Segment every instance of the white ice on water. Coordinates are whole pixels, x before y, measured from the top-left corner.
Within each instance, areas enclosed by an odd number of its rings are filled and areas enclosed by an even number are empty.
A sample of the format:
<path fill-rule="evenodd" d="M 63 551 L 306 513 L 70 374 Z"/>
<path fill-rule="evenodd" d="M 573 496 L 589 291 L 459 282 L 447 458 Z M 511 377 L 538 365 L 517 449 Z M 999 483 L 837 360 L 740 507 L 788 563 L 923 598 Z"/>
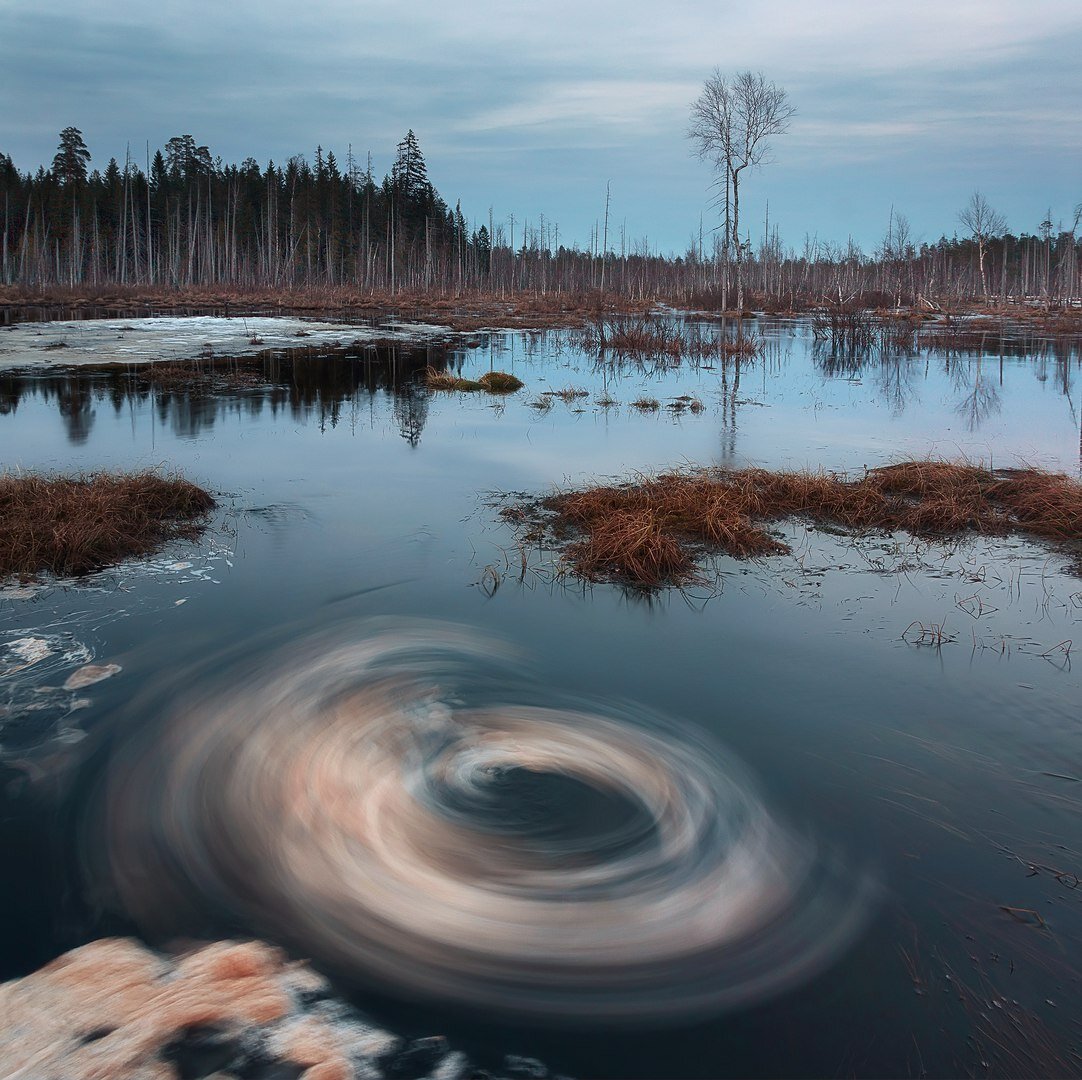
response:
<path fill-rule="evenodd" d="M 0 329 L 0 370 L 25 369 L 45 370 L 73 366 L 144 363 L 195 359 L 204 356 L 230 357 L 256 354 L 264 350 L 317 346 L 359 346 L 378 341 L 421 343 L 449 335 L 449 328 L 419 323 L 389 322 L 375 327 L 274 316 L 233 317 L 205 316 L 171 316 L 163 317 L 22 323 Z"/>

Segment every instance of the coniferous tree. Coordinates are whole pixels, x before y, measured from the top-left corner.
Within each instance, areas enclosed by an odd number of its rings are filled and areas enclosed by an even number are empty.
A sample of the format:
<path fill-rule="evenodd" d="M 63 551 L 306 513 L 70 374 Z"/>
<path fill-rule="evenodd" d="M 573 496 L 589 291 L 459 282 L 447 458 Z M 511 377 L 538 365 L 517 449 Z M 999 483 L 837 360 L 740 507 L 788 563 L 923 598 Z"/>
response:
<path fill-rule="evenodd" d="M 57 179 L 64 185 L 81 184 L 87 180 L 87 165 L 92 156 L 83 139 L 81 131 L 70 125 L 60 133 L 58 150 L 53 160 L 52 170 Z"/>

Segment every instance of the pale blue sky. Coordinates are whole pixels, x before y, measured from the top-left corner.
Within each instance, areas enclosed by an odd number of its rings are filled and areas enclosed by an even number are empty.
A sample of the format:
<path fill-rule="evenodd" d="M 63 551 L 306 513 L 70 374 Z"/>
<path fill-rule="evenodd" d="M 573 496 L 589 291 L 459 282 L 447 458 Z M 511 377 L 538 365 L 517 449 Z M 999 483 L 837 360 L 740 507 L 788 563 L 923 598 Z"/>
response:
<path fill-rule="evenodd" d="M 798 112 L 789 133 L 774 141 L 774 162 L 746 182 L 746 220 L 754 238 L 761 234 L 766 200 L 786 242 L 799 247 L 806 232 L 840 244 L 851 234 L 867 248 L 883 236 L 892 205 L 907 216 L 917 241 L 957 230 L 957 211 L 977 187 L 1017 230 L 1034 231 L 1050 206 L 1054 221 L 1069 222 L 1082 188 L 1082 0 L 913 0 L 903 5 L 853 0 L 817 4 L 792 0 L 692 0 L 667 7 L 635 0 L 376 4 L 364 1 L 190 0 L 153 6 L 136 0 L 0 0 L 4 60 L 0 68 L 0 148 L 23 170 L 51 160 L 61 127 L 80 126 L 99 168 L 131 142 L 134 156 L 188 131 L 229 163 L 252 153 L 263 164 L 322 146 L 344 162 L 348 144 L 382 176 L 406 127 L 416 130 L 438 190 L 476 222 L 493 216 L 559 223 L 561 241 L 587 243 L 592 225 L 603 213 L 606 181 L 612 180 L 612 236 L 647 237 L 652 247 L 682 252 L 698 229 L 701 213 L 710 229 L 709 170 L 694 159 L 683 136 L 690 103 L 713 68 L 758 70 L 787 89 Z"/>

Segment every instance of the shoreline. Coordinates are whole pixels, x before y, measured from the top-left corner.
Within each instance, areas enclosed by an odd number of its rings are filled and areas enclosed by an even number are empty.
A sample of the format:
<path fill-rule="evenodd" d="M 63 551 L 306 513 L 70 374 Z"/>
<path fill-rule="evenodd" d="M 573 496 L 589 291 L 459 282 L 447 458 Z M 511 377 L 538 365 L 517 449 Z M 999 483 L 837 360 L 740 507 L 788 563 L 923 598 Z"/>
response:
<path fill-rule="evenodd" d="M 807 316 L 839 306 L 829 298 L 799 298 L 783 305 L 776 297 L 751 298 L 745 312 L 704 309 L 696 297 L 685 300 L 662 294 L 634 297 L 608 292 L 462 292 L 455 294 L 433 290 L 390 292 L 349 285 L 290 288 L 190 286 L 169 287 L 116 285 L 32 288 L 8 285 L 0 287 L 0 311 L 23 312 L 46 310 L 97 313 L 89 317 L 181 314 L 194 312 L 239 315 L 318 314 L 380 319 L 394 317 L 444 326 L 451 330 L 578 328 L 600 315 L 644 315 L 665 307 L 676 312 L 726 319 Z M 1005 303 L 942 301 L 932 303 L 920 297 L 916 303 L 888 308 L 853 303 L 846 306 L 883 320 L 942 321 L 980 319 L 1061 336 L 1082 336 L 1082 305 L 1048 304 L 1036 298 Z"/>

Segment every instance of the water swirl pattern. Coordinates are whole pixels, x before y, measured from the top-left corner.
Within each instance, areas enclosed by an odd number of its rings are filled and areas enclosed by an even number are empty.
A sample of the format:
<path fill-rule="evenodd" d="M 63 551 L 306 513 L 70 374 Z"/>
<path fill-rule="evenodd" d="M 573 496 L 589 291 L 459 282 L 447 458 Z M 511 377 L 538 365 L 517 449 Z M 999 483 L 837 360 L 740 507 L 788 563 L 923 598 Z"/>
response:
<path fill-rule="evenodd" d="M 432 622 L 383 622 L 301 643 L 182 701 L 110 765 L 104 805 L 110 877 L 122 906 L 148 929 L 163 929 L 163 913 L 207 904 L 260 933 L 270 934 L 329 966 L 397 992 L 561 1020 L 678 1017 L 740 1005 L 805 980 L 837 956 L 861 924 L 864 891 L 767 809 L 744 771 L 724 749 L 659 717 L 622 705 L 561 701 L 521 673 L 510 650 L 465 628 Z"/>

